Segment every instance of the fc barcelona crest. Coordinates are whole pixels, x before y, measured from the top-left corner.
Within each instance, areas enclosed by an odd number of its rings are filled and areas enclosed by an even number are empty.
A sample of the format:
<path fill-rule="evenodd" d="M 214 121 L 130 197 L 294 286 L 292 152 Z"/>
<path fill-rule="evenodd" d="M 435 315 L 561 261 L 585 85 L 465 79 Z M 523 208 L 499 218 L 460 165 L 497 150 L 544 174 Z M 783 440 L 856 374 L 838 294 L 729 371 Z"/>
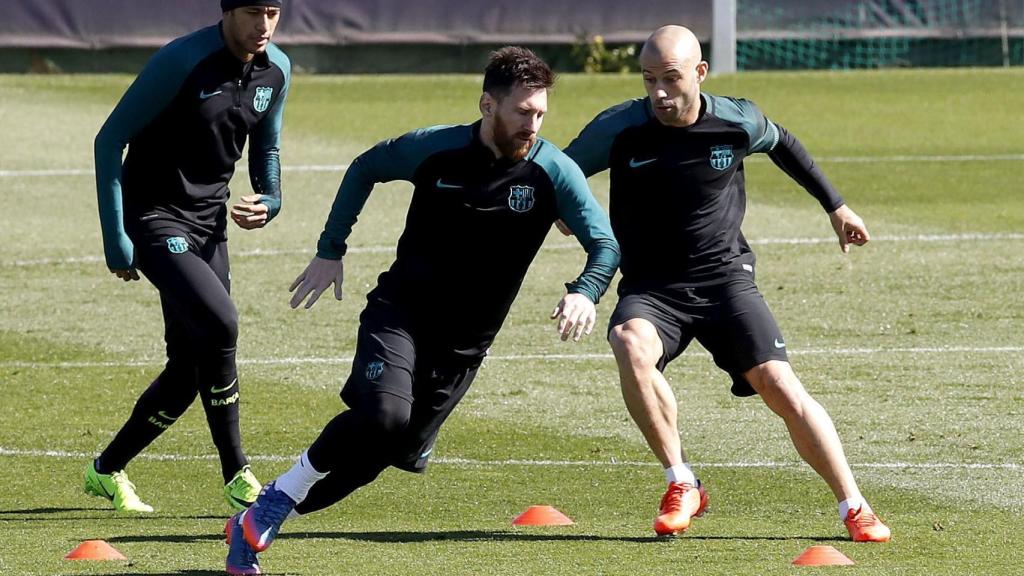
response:
<path fill-rule="evenodd" d="M 513 211 L 522 213 L 530 210 L 534 205 L 535 200 L 534 191 L 534 187 L 515 185 L 510 187 L 510 193 L 508 201 L 509 206 Z"/>
<path fill-rule="evenodd" d="M 383 372 L 384 368 L 384 363 L 381 361 L 373 361 L 368 364 L 365 372 L 365 376 L 367 380 L 375 380 L 381 376 Z"/>
<path fill-rule="evenodd" d="M 270 105 L 273 88 L 260 86 L 256 88 L 255 95 L 253 101 L 253 106 L 256 111 L 257 112 L 261 113 L 266 111 Z"/>
<path fill-rule="evenodd" d="M 730 167 L 733 161 L 733 150 L 731 145 L 722 145 L 718 146 L 712 146 L 710 149 L 710 165 L 717 170 L 724 170 Z"/>
<path fill-rule="evenodd" d="M 170 252 L 176 254 L 181 254 L 188 251 L 189 247 L 185 238 L 181 237 L 170 237 L 166 239 L 167 245 Z"/>

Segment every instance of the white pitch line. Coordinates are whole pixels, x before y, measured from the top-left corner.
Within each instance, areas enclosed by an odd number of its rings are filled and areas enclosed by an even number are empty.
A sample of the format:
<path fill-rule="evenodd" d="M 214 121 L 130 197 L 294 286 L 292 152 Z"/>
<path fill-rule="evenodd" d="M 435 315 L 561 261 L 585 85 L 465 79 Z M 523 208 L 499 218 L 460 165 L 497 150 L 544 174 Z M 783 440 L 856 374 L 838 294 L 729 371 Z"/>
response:
<path fill-rule="evenodd" d="M 282 165 L 282 172 L 344 172 L 349 168 L 349 164 L 335 164 L 333 165 Z M 247 171 L 247 168 L 239 167 L 238 171 Z"/>
<path fill-rule="evenodd" d="M 823 157 L 815 161 L 835 163 L 872 163 L 876 162 L 895 163 L 904 163 L 923 162 L 927 163 L 940 162 L 964 162 L 987 161 L 1024 161 L 1024 154 L 994 154 L 990 155 L 894 155 L 882 157 L 864 156 L 845 156 Z"/>
<path fill-rule="evenodd" d="M 26 267 L 44 265 L 59 265 L 89 263 L 104 263 L 104 257 L 100 255 L 88 255 L 63 258 L 48 258 L 25 260 L 17 260 L 0 264 L 0 266 Z M 231 254 L 231 258 L 243 258 L 265 256 L 294 255 L 310 255 L 316 252 L 314 248 L 285 250 L 273 249 L 258 249 L 242 251 Z M 352 254 L 371 253 L 394 253 L 396 249 L 392 244 L 385 246 L 376 246 L 354 247 L 348 249 L 348 253 Z"/>
<path fill-rule="evenodd" d="M 526 459 L 482 460 L 453 457 L 440 457 L 431 459 L 431 463 L 461 466 L 486 467 L 501 466 L 546 467 L 652 467 L 658 464 L 650 461 L 590 460 L 534 460 Z M 855 468 L 894 469 L 1021 470 L 1024 466 L 1014 463 L 980 463 L 936 462 L 928 463 L 882 462 L 851 464 Z M 95 453 L 57 450 L 20 449 L 0 447 L 0 456 L 15 457 L 36 457 L 62 459 L 87 459 L 95 457 Z M 715 462 L 695 463 L 696 468 L 809 468 L 805 463 L 792 461 L 785 462 L 771 461 L 739 461 L 735 462 Z M 219 456 L 212 454 L 188 455 L 143 452 L 138 458 L 147 460 L 180 462 L 217 460 Z M 249 460 L 265 462 L 293 462 L 298 455 L 251 455 Z"/>
<path fill-rule="evenodd" d="M 78 176 L 93 176 L 95 172 L 91 169 L 82 169 L 69 168 L 65 169 L 10 170 L 0 170 L 0 177 L 55 177 Z M 350 165 L 345 164 L 330 164 L 328 165 L 282 165 L 282 172 L 345 172 Z M 247 172 L 248 168 L 244 166 L 238 166 L 236 172 Z"/>
<path fill-rule="evenodd" d="M 1017 240 L 1024 240 L 1024 233 L 963 233 L 959 234 L 931 234 L 909 235 L 877 236 L 872 241 L 876 243 L 894 243 L 917 242 L 929 243 L 938 242 L 996 241 Z M 45 265 L 60 265 L 103 262 L 104 258 L 99 255 L 89 255 L 60 258 L 49 258 L 18 260 L 0 263 L 0 266 L 25 267 Z M 750 245 L 807 245 L 830 244 L 838 241 L 834 237 L 806 237 L 802 238 L 767 238 L 748 240 Z M 232 258 L 244 258 L 266 256 L 309 255 L 316 251 L 311 248 L 303 249 L 257 249 L 242 251 L 232 254 Z M 349 254 L 378 253 L 394 253 L 397 248 L 393 245 L 370 245 L 372 246 L 353 247 L 348 250 Z M 567 242 L 558 243 L 547 243 L 542 246 L 542 251 L 579 249 L 579 244 Z"/>
<path fill-rule="evenodd" d="M 963 347 L 959 346 L 938 347 L 868 348 L 821 349 L 789 350 L 788 354 L 794 356 L 838 355 L 847 356 L 893 354 L 935 354 L 950 353 L 979 354 L 1002 353 L 1024 353 L 1024 346 Z M 164 365 L 165 359 L 144 359 L 131 361 L 66 361 L 50 362 L 4 361 L 0 362 L 0 368 L 17 369 L 62 369 L 139 367 Z M 295 357 L 256 359 L 237 359 L 238 365 L 274 366 L 309 365 L 346 365 L 352 363 L 352 353 L 336 357 Z M 494 355 L 486 357 L 486 362 L 551 361 L 571 361 L 610 360 L 614 358 L 611 353 L 587 353 L 583 354 L 530 354 Z M 682 356 L 703 356 L 703 351 L 687 351 Z"/>
<path fill-rule="evenodd" d="M 976 154 L 954 155 L 900 155 L 878 156 L 830 156 L 814 157 L 814 162 L 841 163 L 919 163 L 967 162 L 988 161 L 1009 161 L 1013 162 L 1024 161 L 1024 154 L 1011 154 Z M 744 161 L 767 162 L 771 160 L 766 156 L 757 155 L 745 158 Z"/>
<path fill-rule="evenodd" d="M 49 177 L 72 176 L 90 176 L 94 175 L 94 169 L 40 169 L 36 170 L 0 170 L 0 177 Z"/>
<path fill-rule="evenodd" d="M 913 163 L 917 162 L 928 163 L 994 161 L 1024 161 L 1024 154 L 967 154 L 965 155 L 900 155 L 878 156 L 828 156 L 816 157 L 814 161 L 828 163 Z M 94 170 L 90 168 L 64 168 L 54 169 L 0 170 L 0 177 L 51 177 L 74 176 L 93 176 Z M 326 165 L 282 165 L 282 172 L 343 172 L 350 166 L 346 164 L 330 164 Z M 752 161 L 767 161 L 767 159 L 756 156 L 746 159 Z M 246 166 L 239 166 L 236 170 L 240 172 L 248 171 Z"/>
<path fill-rule="evenodd" d="M 974 233 L 949 234 L 885 235 L 872 237 L 872 243 L 888 243 L 921 242 L 925 243 L 938 242 L 992 241 L 1011 240 L 1024 240 L 1024 233 Z M 780 244 L 789 245 L 834 243 L 838 240 L 834 237 L 821 237 L 817 238 L 768 238 L 748 240 L 750 245 L 775 245 Z"/>

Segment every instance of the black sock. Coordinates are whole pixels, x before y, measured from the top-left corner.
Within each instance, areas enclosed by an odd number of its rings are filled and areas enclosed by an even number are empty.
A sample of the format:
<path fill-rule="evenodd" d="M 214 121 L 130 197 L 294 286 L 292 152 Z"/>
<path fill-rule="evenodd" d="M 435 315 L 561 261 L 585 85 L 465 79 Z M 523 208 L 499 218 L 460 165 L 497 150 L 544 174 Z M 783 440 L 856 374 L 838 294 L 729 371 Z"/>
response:
<path fill-rule="evenodd" d="M 237 378 L 233 373 L 229 376 L 225 376 L 222 384 L 210 385 L 205 383 L 200 385 L 200 393 L 212 439 L 219 456 L 225 485 L 240 470 L 249 463 L 243 452 L 239 426 L 240 415 L 239 408 L 239 387 Z"/>
<path fill-rule="evenodd" d="M 124 469 L 128 463 L 167 429 L 185 412 L 196 396 L 197 391 L 193 385 L 176 378 L 168 369 L 159 375 L 139 398 L 129 418 L 107 447 L 94 462 L 98 473 L 105 474 Z"/>

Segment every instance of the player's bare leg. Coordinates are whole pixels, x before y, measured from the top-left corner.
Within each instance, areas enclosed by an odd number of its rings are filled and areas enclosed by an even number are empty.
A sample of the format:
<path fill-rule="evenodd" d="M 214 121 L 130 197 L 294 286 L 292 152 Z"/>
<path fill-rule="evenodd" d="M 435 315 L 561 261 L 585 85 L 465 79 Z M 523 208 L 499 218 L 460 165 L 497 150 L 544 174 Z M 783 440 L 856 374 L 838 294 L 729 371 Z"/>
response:
<path fill-rule="evenodd" d="M 771 410 L 783 418 L 795 447 L 802 458 L 822 477 L 833 492 L 840 505 L 840 514 L 855 540 L 872 541 L 884 541 L 889 539 L 889 530 L 874 514 L 859 490 L 849 466 L 839 437 L 831 418 L 822 406 L 808 394 L 788 362 L 778 361 L 768 361 L 747 371 L 743 375 Z"/>
<path fill-rule="evenodd" d="M 677 425 L 677 405 L 675 397 L 663 375 L 657 368 L 657 364 L 663 353 L 663 345 L 654 325 L 644 319 L 632 319 L 612 329 L 609 340 L 618 365 L 622 395 L 628 410 L 655 455 L 665 469 L 684 461 Z"/>
<path fill-rule="evenodd" d="M 677 408 L 675 396 L 657 365 L 663 353 L 663 345 L 654 325 L 644 319 L 632 319 L 612 329 L 609 339 L 619 369 L 621 390 L 627 409 L 643 435 L 652 451 L 665 469 L 669 482 L 669 487 L 662 499 L 659 514 L 655 521 L 655 531 L 663 536 L 685 531 L 689 526 L 691 517 L 700 515 L 706 507 L 707 496 L 686 463 L 685 454 L 682 449 L 677 426 Z"/>

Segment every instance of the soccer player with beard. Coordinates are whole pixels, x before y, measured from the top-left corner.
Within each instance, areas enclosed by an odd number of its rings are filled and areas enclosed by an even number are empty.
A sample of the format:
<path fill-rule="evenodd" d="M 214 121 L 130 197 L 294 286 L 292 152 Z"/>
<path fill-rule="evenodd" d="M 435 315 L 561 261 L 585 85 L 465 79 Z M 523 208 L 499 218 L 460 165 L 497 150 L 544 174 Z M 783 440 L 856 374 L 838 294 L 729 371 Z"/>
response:
<path fill-rule="evenodd" d="M 361 315 L 353 368 L 340 396 L 350 408 L 332 419 L 291 469 L 266 486 L 253 507 L 229 520 L 227 571 L 233 574 L 260 573 L 256 553 L 268 548 L 285 519 L 325 508 L 370 482 L 389 466 L 412 472 L 424 472 L 439 428 L 466 392 L 510 308 L 528 268 L 556 218 L 566 222 L 589 256 L 583 272 L 566 286 L 567 292 L 553 311 L 561 338 L 578 340 L 594 328 L 596 303 L 608 286 L 618 265 L 618 248 L 605 213 L 595 201 L 578 166 L 553 145 L 537 137 L 547 106 L 547 91 L 555 80 L 550 68 L 529 50 L 509 46 L 494 53 L 486 69 L 479 106 L 483 118 L 472 124 L 426 128 L 380 143 L 358 157 L 347 170 L 311 263 L 292 285 L 291 305 L 310 308 L 333 283 L 335 297 L 340 300 L 346 240 L 375 183 L 406 179 L 416 186 L 394 263 L 378 280 Z"/>

